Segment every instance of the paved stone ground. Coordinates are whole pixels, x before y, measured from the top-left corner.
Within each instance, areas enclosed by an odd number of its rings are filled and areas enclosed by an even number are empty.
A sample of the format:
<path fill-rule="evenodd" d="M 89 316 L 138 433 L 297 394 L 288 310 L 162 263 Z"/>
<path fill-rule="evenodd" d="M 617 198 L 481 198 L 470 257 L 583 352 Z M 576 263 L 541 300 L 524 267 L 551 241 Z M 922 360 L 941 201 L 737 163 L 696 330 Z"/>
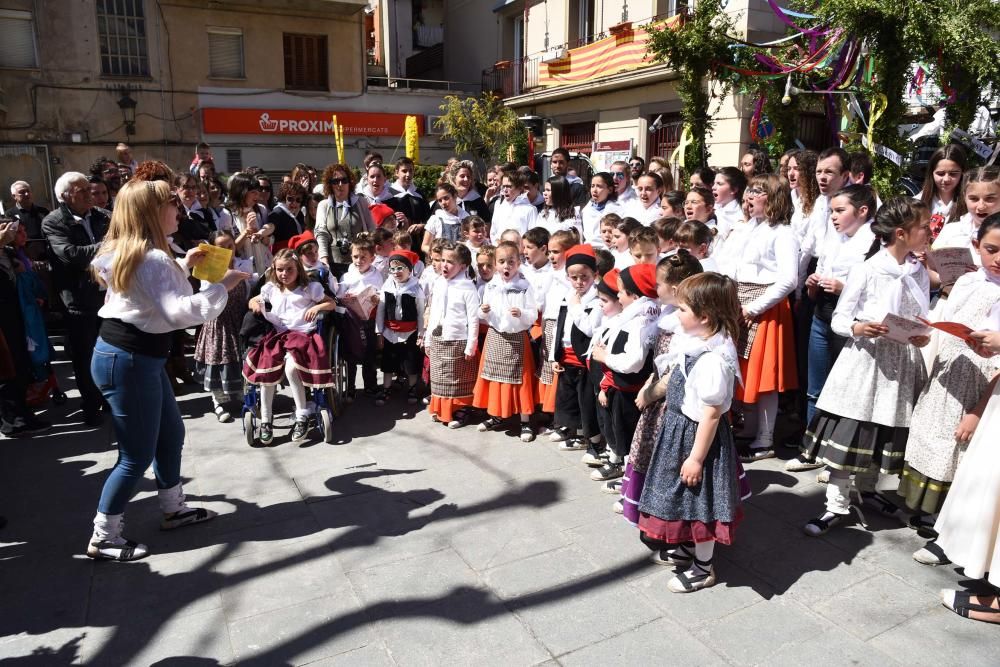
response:
<path fill-rule="evenodd" d="M 115 457 L 109 427 L 88 432 L 70 410 L 56 410 L 48 416 L 61 424 L 49 434 L 27 441 L 0 441 L 0 510 L 11 522 L 0 534 L 0 658 L 10 665 L 462 665 L 719 664 L 930 665 L 989 664 L 999 655 L 1000 635 L 995 627 L 962 619 L 938 604 L 938 589 L 971 584 L 952 567 L 930 568 L 916 564 L 909 555 L 923 543 L 915 533 L 881 517 L 869 531 L 853 526 L 817 539 L 804 537 L 799 526 L 820 510 L 823 488 L 814 483 L 815 473 L 788 474 L 778 461 L 760 462 L 749 471 L 755 493 L 734 547 L 717 550 L 718 586 L 686 597 L 666 592 L 670 571 L 648 563 L 648 551 L 579 462 L 580 453 L 560 453 L 545 439 L 526 445 L 507 435 L 447 430 L 398 398 L 381 410 L 360 400 L 338 424 L 339 444 L 289 443 L 287 418 L 279 423 L 274 447 L 250 449 L 243 441 L 239 424 L 218 425 L 205 394 L 191 394 L 180 399 L 189 429 L 183 467 L 188 497 L 222 515 L 213 522 L 170 533 L 158 532 L 154 486 L 148 478 L 128 511 L 128 535 L 149 545 L 153 555 L 133 564 L 95 563 L 82 556 L 101 484 Z"/>

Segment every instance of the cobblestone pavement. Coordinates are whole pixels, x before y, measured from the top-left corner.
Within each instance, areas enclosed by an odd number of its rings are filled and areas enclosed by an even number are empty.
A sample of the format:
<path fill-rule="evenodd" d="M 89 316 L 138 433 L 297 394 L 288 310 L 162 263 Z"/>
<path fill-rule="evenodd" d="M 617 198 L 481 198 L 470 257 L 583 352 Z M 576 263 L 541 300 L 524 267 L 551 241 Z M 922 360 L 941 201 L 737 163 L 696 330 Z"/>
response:
<path fill-rule="evenodd" d="M 94 563 L 82 555 L 102 482 L 115 457 L 109 426 L 87 431 L 70 405 L 47 416 L 60 424 L 47 435 L 24 441 L 0 440 L 0 511 L 10 522 L 0 535 L 0 658 L 10 665 L 486 665 L 697 664 L 952 665 L 989 663 L 1000 651 L 997 628 L 959 618 L 938 603 L 938 589 L 969 583 L 954 567 L 921 567 L 910 558 L 924 540 L 892 520 L 869 515 L 871 531 L 853 525 L 819 538 L 806 538 L 799 527 L 821 509 L 823 491 L 813 472 L 790 474 L 775 459 L 750 466 L 754 495 L 733 547 L 717 549 L 718 586 L 688 596 L 667 593 L 670 570 L 651 564 L 634 530 L 610 510 L 614 497 L 604 494 L 574 453 L 561 453 L 544 438 L 527 445 L 506 434 L 446 429 L 396 397 L 382 409 L 361 398 L 337 424 L 338 443 L 290 443 L 288 416 L 277 422 L 274 447 L 248 448 L 238 424 L 218 424 L 204 393 L 180 398 L 188 429 L 183 469 L 189 501 L 219 511 L 217 520 L 170 533 L 158 531 L 154 484 L 149 477 L 127 512 L 127 535 L 149 545 L 152 556 L 132 564 Z M 278 410 L 289 411 L 288 399 L 279 397 Z"/>

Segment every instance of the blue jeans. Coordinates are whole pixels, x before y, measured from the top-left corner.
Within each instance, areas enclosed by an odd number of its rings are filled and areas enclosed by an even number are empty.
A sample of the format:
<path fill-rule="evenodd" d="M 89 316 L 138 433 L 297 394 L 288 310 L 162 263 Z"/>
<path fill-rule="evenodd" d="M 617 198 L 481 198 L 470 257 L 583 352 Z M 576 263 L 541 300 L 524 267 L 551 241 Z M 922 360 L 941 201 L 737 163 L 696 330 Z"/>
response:
<path fill-rule="evenodd" d="M 131 353 L 111 345 L 98 338 L 91 362 L 91 376 L 110 407 L 119 451 L 118 459 L 103 488 L 98 508 L 99 512 L 111 515 L 121 514 L 147 469 L 152 463 L 158 489 L 170 488 L 180 483 L 181 454 L 185 435 L 184 425 L 165 368 L 166 359 Z"/>
<path fill-rule="evenodd" d="M 807 426 L 810 424 L 816 411 L 816 403 L 836 359 L 848 339 L 834 333 L 829 323 L 813 316 L 810 332 L 808 346 L 808 362 L 806 398 L 807 402 L 806 410 Z"/>

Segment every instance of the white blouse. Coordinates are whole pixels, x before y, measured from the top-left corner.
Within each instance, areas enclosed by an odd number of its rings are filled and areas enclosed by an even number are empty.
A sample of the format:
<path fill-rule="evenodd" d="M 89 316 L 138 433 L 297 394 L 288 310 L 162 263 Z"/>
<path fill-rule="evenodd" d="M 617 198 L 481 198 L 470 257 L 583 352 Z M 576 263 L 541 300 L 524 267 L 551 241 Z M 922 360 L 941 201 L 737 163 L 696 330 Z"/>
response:
<path fill-rule="evenodd" d="M 591 199 L 581 210 L 581 222 L 583 234 L 583 243 L 589 244 L 596 248 L 605 248 L 604 242 L 600 234 L 600 222 L 603 217 L 611 213 L 620 215 L 624 215 L 621 207 L 615 201 L 607 201 L 602 209 L 598 209 Z"/>
<path fill-rule="evenodd" d="M 93 262 L 95 269 L 108 286 L 105 302 L 97 315 L 104 319 L 118 319 L 147 333 L 162 334 L 203 324 L 218 317 L 227 304 L 228 294 L 222 283 L 202 283 L 201 290 L 195 295 L 188 280 L 188 269 L 183 260 L 177 260 L 160 250 L 147 251 L 143 260 L 137 268 L 128 292 L 123 294 L 114 291 L 109 285 L 114 256 L 109 254 L 99 256 Z"/>
<path fill-rule="evenodd" d="M 574 229 L 582 234 L 582 229 L 579 218 L 578 207 L 575 207 L 577 214 L 572 217 L 566 218 L 560 218 L 554 209 L 545 209 L 537 215 L 536 225 L 545 228 L 551 235 L 558 231 Z"/>
<path fill-rule="evenodd" d="M 717 222 L 716 225 L 718 238 L 725 240 L 737 224 L 743 221 L 743 212 L 740 202 L 734 199 L 724 205 L 720 206 L 716 205 L 714 210 Z"/>
<path fill-rule="evenodd" d="M 437 337 L 444 341 L 466 341 L 465 355 L 475 355 L 478 343 L 478 317 L 480 302 L 478 291 L 471 280 L 461 275 L 449 280 L 442 275 L 435 281 L 426 331 L 426 340 Z"/>
<path fill-rule="evenodd" d="M 687 357 L 700 355 L 686 375 L 681 411 L 687 417 L 697 422 L 701 420 L 704 407 L 718 406 L 724 414 L 731 408 L 735 384 L 739 380 L 738 357 L 734 342 L 724 333 L 717 333 L 706 340 L 687 334 L 678 329 L 675 333 L 668 353 L 657 358 L 657 367 L 677 364 L 677 372 L 683 373 Z"/>
<path fill-rule="evenodd" d="M 746 306 L 747 312 L 756 316 L 765 312 L 785 298 L 796 288 L 798 277 L 799 245 L 790 226 L 782 224 L 772 226 L 755 218 L 745 225 L 737 228 L 726 241 L 727 255 L 733 262 L 727 262 L 724 271 L 736 281 L 768 285 L 763 295 Z"/>
<path fill-rule="evenodd" d="M 875 239 L 875 235 L 871 230 L 871 220 L 856 230 L 853 236 L 839 234 L 828 244 L 826 251 L 817 264 L 816 273 L 825 278 L 832 277 L 842 282 L 845 281 L 852 267 L 864 261 L 866 255 Z"/>
<path fill-rule="evenodd" d="M 495 205 L 490 231 L 490 237 L 493 245 L 497 245 L 503 232 L 509 229 L 515 229 L 522 237 L 527 230 L 536 226 L 538 211 L 528 200 L 526 195 L 520 194 L 512 203 L 503 198 Z"/>
<path fill-rule="evenodd" d="M 922 312 L 897 312 L 900 308 L 894 303 L 902 300 L 890 298 L 905 289 L 910 291 L 916 302 L 925 304 L 929 298 L 930 281 L 928 271 L 918 262 L 910 259 L 899 265 L 884 249 L 870 259 L 852 267 L 831 319 L 831 328 L 838 336 L 855 337 L 852 328 L 856 321 L 882 322 L 889 312 L 906 317 L 917 315 L 927 316 L 926 308 L 921 308 Z M 892 272 L 887 271 L 881 267 L 889 267 Z"/>
<path fill-rule="evenodd" d="M 504 281 L 502 276 L 498 271 L 493 279 L 485 285 L 482 296 L 482 304 L 489 305 L 490 309 L 488 313 L 479 312 L 479 317 L 492 328 L 503 333 L 516 333 L 529 330 L 538 318 L 538 306 L 531 284 L 519 273 L 509 281 Z M 519 308 L 520 316 L 515 318 L 510 313 L 511 308 Z"/>
<path fill-rule="evenodd" d="M 279 334 L 289 330 L 305 333 L 312 333 L 316 328 L 316 321 L 306 321 L 305 316 L 307 310 L 325 299 L 325 293 L 321 284 L 315 281 L 311 281 L 306 285 L 293 290 L 283 289 L 278 285 L 269 281 L 261 289 L 260 295 L 263 300 L 271 304 L 271 309 L 263 311 L 265 319 L 273 325 Z"/>
<path fill-rule="evenodd" d="M 625 212 L 620 215 L 632 217 L 645 226 L 650 226 L 661 217 L 660 199 L 658 198 L 648 207 L 644 206 L 641 200 L 637 197 L 625 202 L 623 208 Z M 622 206 L 622 202 L 619 200 L 617 205 Z"/>
<path fill-rule="evenodd" d="M 435 239 L 444 237 L 448 240 L 458 240 L 462 238 L 462 230 L 461 225 L 463 220 L 471 215 L 462 208 L 458 208 L 457 214 L 453 215 L 439 208 L 437 208 L 426 223 L 425 231 Z M 456 228 L 452 230 L 453 234 L 448 236 L 444 236 L 445 225 Z"/>

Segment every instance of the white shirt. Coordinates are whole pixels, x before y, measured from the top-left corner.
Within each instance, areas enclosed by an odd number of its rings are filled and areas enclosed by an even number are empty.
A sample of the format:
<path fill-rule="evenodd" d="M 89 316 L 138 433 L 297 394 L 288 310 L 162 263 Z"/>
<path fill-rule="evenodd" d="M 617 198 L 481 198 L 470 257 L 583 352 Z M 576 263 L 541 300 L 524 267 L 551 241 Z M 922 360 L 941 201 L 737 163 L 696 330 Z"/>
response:
<path fill-rule="evenodd" d="M 604 248 L 606 247 L 600 233 L 600 222 L 603 217 L 611 213 L 615 213 L 623 216 L 621 207 L 615 202 L 611 201 L 606 201 L 602 209 L 598 209 L 591 199 L 581 210 L 581 222 L 583 233 L 583 243 L 589 244 L 596 248 Z"/>
<path fill-rule="evenodd" d="M 509 229 L 513 229 L 523 236 L 527 231 L 535 226 L 538 214 L 537 210 L 528 200 L 526 195 L 522 193 L 510 203 L 504 197 L 495 205 L 490 232 L 490 237 L 493 245 L 497 245 L 503 232 Z"/>
<path fill-rule="evenodd" d="M 540 311 L 544 304 L 546 295 L 550 288 L 554 277 L 554 270 L 550 262 L 546 262 L 541 268 L 536 268 L 528 263 L 524 263 L 521 267 L 521 272 L 531 285 L 534 293 L 535 302 Z"/>
<path fill-rule="evenodd" d="M 510 281 L 505 281 L 498 270 L 493 279 L 485 285 L 482 295 L 482 304 L 489 305 L 490 309 L 488 313 L 479 312 L 480 319 L 488 323 L 491 328 L 503 333 L 516 333 L 529 330 L 538 317 L 538 305 L 531 284 L 519 273 L 514 275 Z M 520 317 L 514 318 L 509 311 L 513 308 L 520 309 Z"/>
<path fill-rule="evenodd" d="M 736 224 L 743 221 L 743 212 L 740 202 L 734 199 L 724 205 L 716 205 L 714 209 L 716 220 L 717 237 L 722 240 L 726 239 Z"/>
<path fill-rule="evenodd" d="M 149 250 L 137 268 L 128 292 L 124 294 L 117 293 L 109 286 L 114 257 L 109 254 L 99 256 L 92 262 L 100 276 L 109 285 L 105 302 L 97 316 L 106 319 L 118 319 L 147 333 L 162 334 L 203 324 L 218 317 L 227 304 L 228 294 L 222 283 L 202 283 L 201 290 L 195 295 L 188 280 L 188 269 L 182 260 L 176 260 L 160 250 Z"/>
<path fill-rule="evenodd" d="M 981 265 L 981 257 L 972 244 L 972 240 L 976 237 L 978 230 L 971 213 L 965 213 L 959 220 L 951 222 L 945 224 L 931 247 L 936 250 L 943 248 L 961 248 L 968 247 L 972 252 L 973 259 L 977 267 Z"/>
<path fill-rule="evenodd" d="M 817 264 L 816 273 L 825 278 L 832 277 L 842 282 L 846 280 L 852 267 L 864 261 L 867 253 L 871 248 L 875 236 L 871 229 L 871 221 L 868 221 L 855 231 L 854 235 L 839 234 L 827 245 L 827 251 Z"/>
<path fill-rule="evenodd" d="M 671 342 L 671 349 L 668 355 L 675 358 L 680 372 L 684 372 L 686 357 L 700 355 L 686 375 L 681 411 L 686 416 L 695 421 L 701 421 L 704 407 L 719 406 L 724 414 L 731 408 L 735 383 L 738 378 L 738 357 L 733 340 L 723 333 L 717 333 L 706 341 L 689 335 L 678 329 Z"/>
<path fill-rule="evenodd" d="M 338 296 L 356 295 L 363 291 L 366 287 L 371 287 L 377 292 L 381 292 L 384 281 L 382 274 L 375 268 L 374 263 L 364 274 L 360 273 L 356 266 L 352 264 L 348 270 L 342 277 L 339 285 Z"/>
<path fill-rule="evenodd" d="M 617 203 L 621 206 L 625 206 L 638 199 L 634 188 L 630 183 L 622 193 L 619 193 L 616 199 Z"/>
<path fill-rule="evenodd" d="M 649 207 L 644 206 L 642 202 L 637 196 L 623 205 L 624 214 L 622 212 L 623 217 L 631 217 L 635 219 L 645 226 L 650 226 L 661 217 L 661 212 L 660 201 L 658 197 Z M 619 200 L 617 205 L 622 206 L 621 200 Z"/>
<path fill-rule="evenodd" d="M 584 336 L 592 337 L 602 318 L 602 312 L 598 299 L 598 293 L 595 286 L 591 286 L 589 290 L 582 296 L 578 304 L 568 304 L 568 291 L 559 307 L 567 306 L 567 313 L 563 328 L 563 338 L 561 342 L 563 348 L 571 347 L 571 332 L 574 325 Z M 550 352 L 550 360 L 555 361 L 555 344 Z"/>
<path fill-rule="evenodd" d="M 440 208 L 437 208 L 426 223 L 425 232 L 431 234 L 433 238 L 444 238 L 450 241 L 459 241 L 462 237 L 462 230 L 461 225 L 462 221 L 471 215 L 462 208 L 457 208 L 457 214 L 453 215 Z"/>
<path fill-rule="evenodd" d="M 265 319 L 274 326 L 278 334 L 290 330 L 305 333 L 310 333 L 316 330 L 316 322 L 305 320 L 306 311 L 323 300 L 325 296 L 322 286 L 317 282 L 311 281 L 307 285 L 293 290 L 283 289 L 278 285 L 269 281 L 261 288 L 260 297 L 271 304 L 271 309 L 263 311 Z"/>
<path fill-rule="evenodd" d="M 868 260 L 852 267 L 831 319 L 831 328 L 837 335 L 854 337 L 852 327 L 855 321 L 882 322 L 888 312 L 907 317 L 918 315 L 927 316 L 926 303 L 929 298 L 929 274 L 917 260 L 908 260 L 900 264 L 883 248 L 879 253 Z M 918 303 L 925 302 L 921 312 L 899 312 L 901 300 L 893 298 L 893 294 L 898 294 L 904 289 L 910 290 Z"/>
<path fill-rule="evenodd" d="M 744 307 L 750 315 L 760 315 L 788 296 L 797 286 L 799 249 L 798 243 L 790 226 L 781 224 L 772 226 L 755 218 L 733 231 L 726 243 L 729 259 L 734 261 L 724 263 L 723 271 L 738 282 L 743 282 L 769 285 L 763 295 Z"/>
<path fill-rule="evenodd" d="M 543 297 L 542 304 L 542 316 L 543 320 L 558 320 L 560 307 L 568 293 L 572 288 L 569 282 L 565 269 L 555 269 L 553 266 L 552 275 L 548 289 Z"/>
<path fill-rule="evenodd" d="M 540 226 L 546 229 L 551 235 L 558 231 L 575 229 L 582 234 L 582 230 L 579 217 L 579 207 L 573 207 L 577 213 L 572 217 L 564 218 L 560 218 L 555 209 L 544 209 L 538 216 L 536 222 L 536 226 Z"/>
<path fill-rule="evenodd" d="M 628 249 L 622 251 L 611 249 L 610 251 L 614 259 L 614 268 L 621 270 L 623 270 L 633 265 L 635 261 Z"/>
<path fill-rule="evenodd" d="M 475 355 L 478 343 L 478 317 L 480 302 L 478 291 L 472 281 L 462 274 L 450 280 L 441 275 L 434 283 L 429 320 L 426 329 L 427 333 L 426 338 L 438 337 L 444 341 L 466 341 L 465 355 Z M 442 328 L 439 334 L 434 332 L 438 327 Z"/>

